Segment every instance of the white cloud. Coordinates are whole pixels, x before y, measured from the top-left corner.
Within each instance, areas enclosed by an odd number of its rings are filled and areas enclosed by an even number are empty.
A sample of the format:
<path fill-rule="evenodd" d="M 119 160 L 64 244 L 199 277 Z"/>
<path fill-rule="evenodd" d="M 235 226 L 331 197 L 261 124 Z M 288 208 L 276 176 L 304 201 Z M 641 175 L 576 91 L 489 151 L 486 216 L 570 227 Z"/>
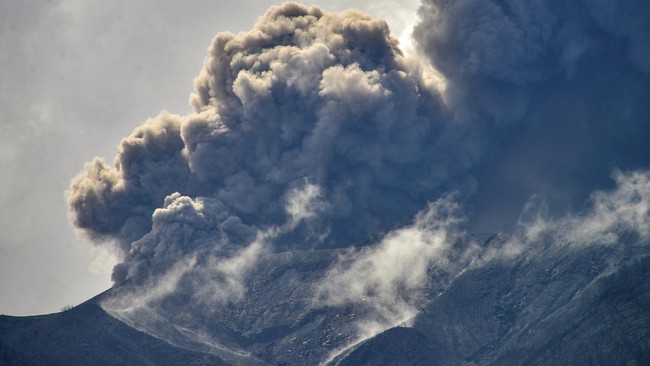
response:
<path fill-rule="evenodd" d="M 405 321 L 416 314 L 418 305 L 422 304 L 425 287 L 432 268 L 447 269 L 450 247 L 455 237 L 455 228 L 460 221 L 458 205 L 447 197 L 430 204 L 427 209 L 421 212 L 416 216 L 413 224 L 388 233 L 379 243 L 359 249 L 349 249 L 329 271 L 318 287 L 318 300 L 321 306 L 342 306 L 348 304 L 357 304 L 368 310 L 357 323 L 360 338 L 364 338 Z"/>
<path fill-rule="evenodd" d="M 288 193 L 286 201 L 285 209 L 289 217 L 288 226 L 289 226 L 288 230 L 292 229 L 303 220 L 316 216 L 320 210 L 324 209 L 325 204 L 321 199 L 322 195 L 320 187 L 314 184 L 308 183 L 306 180 L 302 185 L 293 189 Z"/>

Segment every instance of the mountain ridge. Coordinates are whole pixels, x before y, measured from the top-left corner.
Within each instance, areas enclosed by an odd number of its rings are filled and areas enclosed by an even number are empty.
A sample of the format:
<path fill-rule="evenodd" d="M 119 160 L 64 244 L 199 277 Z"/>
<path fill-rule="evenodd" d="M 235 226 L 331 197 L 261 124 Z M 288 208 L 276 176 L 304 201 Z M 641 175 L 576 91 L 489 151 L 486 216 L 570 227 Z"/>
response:
<path fill-rule="evenodd" d="M 122 365 L 126 364 L 133 365 L 227 365 L 224 361 L 213 355 L 176 347 L 153 336 L 132 328 L 105 312 L 98 304 L 105 292 L 69 310 L 59 313 L 24 317 L 0 316 L 0 363 L 4 365 Z"/>
<path fill-rule="evenodd" d="M 548 248 L 512 262 L 496 261 L 467 267 L 444 281 L 434 272 L 430 273 L 427 301 L 408 327 L 398 324 L 363 340 L 355 340 L 352 324 L 362 324 L 363 306 L 342 306 L 309 307 L 314 295 L 309 286 L 323 276 L 341 254 L 338 250 L 280 253 L 258 266 L 248 283 L 249 289 L 245 298 L 211 314 L 185 321 L 174 309 L 192 310 L 186 307 L 150 308 L 124 315 L 106 310 L 106 303 L 120 288 L 113 288 L 65 312 L 31 317 L 0 317 L 1 360 L 7 365 L 66 364 L 116 364 L 120 363 L 165 365 L 177 363 L 201 365 L 278 365 L 321 364 L 340 365 L 503 364 L 507 365 L 594 364 L 647 364 L 650 347 L 650 255 L 635 253 L 618 253 L 616 247 L 598 247 L 549 253 Z M 481 236 L 484 254 L 490 245 L 500 245 L 511 236 Z M 612 267 L 606 263 L 621 255 L 620 264 Z M 185 299 L 172 297 L 166 304 L 180 304 Z M 167 326 L 154 320 L 165 319 Z"/>

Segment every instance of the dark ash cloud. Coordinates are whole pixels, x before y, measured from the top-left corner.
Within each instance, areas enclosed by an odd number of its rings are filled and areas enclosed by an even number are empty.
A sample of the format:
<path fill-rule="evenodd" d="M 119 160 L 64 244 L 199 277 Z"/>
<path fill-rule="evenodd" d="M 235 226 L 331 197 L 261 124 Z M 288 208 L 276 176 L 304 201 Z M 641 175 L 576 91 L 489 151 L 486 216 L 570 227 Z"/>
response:
<path fill-rule="evenodd" d="M 311 248 L 354 247 L 336 260 L 333 250 L 324 255 L 325 278 L 311 272 L 291 279 L 301 295 L 286 307 L 319 312 L 321 306 L 362 308 L 366 317 L 348 322 L 345 337 L 337 340 L 337 347 L 376 332 L 413 317 L 427 298 L 423 292 L 433 269 L 441 282 L 494 261 L 515 261 L 532 254 L 536 259 L 596 245 L 613 246 L 624 234 L 647 240 L 648 206 L 648 167 L 650 151 L 648 48 L 642 35 L 650 21 L 644 4 L 628 0 L 609 6 L 600 2 L 460 1 L 424 0 L 415 34 L 417 55 L 405 56 L 384 22 L 353 11 L 335 14 L 290 2 L 270 9 L 250 31 L 238 34 L 220 33 L 214 39 L 190 100 L 195 112 L 184 116 L 163 113 L 139 127 L 120 144 L 114 165 L 95 158 L 73 182 L 67 195 L 75 225 L 96 243 L 116 242 L 124 257 L 113 273 L 117 295 L 105 304 L 114 315 L 135 323 L 148 310 L 156 317 L 182 308 L 217 329 L 227 303 L 253 301 L 246 297 L 247 285 L 262 286 L 248 277 L 261 268 L 298 252 L 313 262 Z M 519 236 L 502 236 L 485 249 L 465 235 L 465 229 L 480 231 L 522 230 Z M 525 221 L 532 197 L 546 204 L 549 218 Z M 648 250 L 635 242 L 633 247 L 607 251 L 637 254 Z M 281 323 L 277 315 L 264 321 L 269 330 Z M 216 340 L 230 342 L 228 335 L 211 334 Z M 621 14 L 629 14 L 629 23 L 620 21 Z M 235 314 L 248 325 L 246 314 Z"/>
<path fill-rule="evenodd" d="M 650 9 L 645 2 L 632 0 L 613 3 L 600 1 L 460 1 L 424 0 L 419 11 L 421 21 L 415 29 L 414 36 L 419 49 L 446 78 L 447 86 L 444 97 L 456 119 L 475 122 L 482 126 L 487 147 L 482 154 L 481 163 L 473 171 L 479 184 L 472 203 L 473 211 L 471 226 L 477 231 L 498 231 L 511 229 L 522 207 L 531 195 L 543 196 L 554 214 L 579 210 L 593 189 L 613 186 L 609 176 L 614 169 L 631 170 L 647 168 L 650 158 L 650 125 L 647 118 L 650 112 L 650 75 L 647 70 L 650 60 L 647 37 L 650 26 Z"/>
<path fill-rule="evenodd" d="M 207 227 L 214 232 L 267 230 L 295 220 L 297 207 L 288 208 L 289 202 L 297 202 L 293 196 L 308 186 L 318 190 L 318 214 L 301 216 L 289 231 L 285 227 L 272 244 L 277 248 L 345 246 L 367 243 L 409 221 L 424 203 L 454 189 L 464 198 L 474 191 L 475 181 L 467 172 L 477 162 L 476 134 L 461 124 L 450 123 L 438 91 L 425 84 L 426 75 L 406 60 L 384 22 L 353 11 L 340 14 L 327 13 L 317 8 L 288 3 L 271 9 L 251 31 L 234 35 L 225 32 L 214 37 L 204 69 L 195 81 L 196 93 L 190 98 L 196 112 L 185 117 L 164 113 L 144 124 L 122 141 L 113 166 L 95 158 L 71 184 L 68 197 L 75 224 L 92 239 L 100 242 L 116 240 L 124 252 L 124 263 L 118 266 L 120 281 L 135 273 L 135 268 L 150 267 L 164 258 L 192 253 L 199 241 L 193 240 L 196 227 Z M 175 221 L 182 222 L 184 236 L 171 230 L 173 238 L 161 237 L 161 227 Z M 250 235 L 237 234 L 236 245 L 245 245 Z M 184 242 L 182 249 L 160 254 Z"/>
<path fill-rule="evenodd" d="M 204 68 L 195 81 L 196 91 L 190 98 L 196 112 L 185 116 L 163 113 L 139 127 L 121 143 L 113 166 L 95 158 L 71 184 L 68 199 L 76 226 L 94 242 L 118 242 L 124 257 L 114 276 L 121 281 L 165 261 L 200 250 L 233 253 L 261 232 L 274 231 L 271 246 L 279 251 L 288 248 L 342 247 L 370 243 L 406 224 L 427 204 L 453 191 L 468 212 L 470 229 L 481 231 L 512 230 L 526 202 L 534 194 L 547 202 L 552 215 L 579 209 L 594 188 L 610 186 L 612 169 L 632 170 L 644 168 L 650 160 L 648 116 L 650 91 L 647 69 L 649 57 L 641 34 L 648 26 L 647 8 L 631 0 L 607 7 L 598 2 L 569 3 L 452 1 L 423 1 L 414 35 L 418 51 L 432 63 L 434 71 L 403 55 L 385 23 L 356 12 L 333 14 L 311 7 L 288 3 L 270 10 L 251 31 L 235 35 L 225 32 L 214 37 Z M 440 74 L 445 81 L 442 89 L 429 82 Z M 181 225 L 186 234 L 180 239 L 174 228 Z M 630 23 L 618 21 L 620 14 L 629 14 Z"/>

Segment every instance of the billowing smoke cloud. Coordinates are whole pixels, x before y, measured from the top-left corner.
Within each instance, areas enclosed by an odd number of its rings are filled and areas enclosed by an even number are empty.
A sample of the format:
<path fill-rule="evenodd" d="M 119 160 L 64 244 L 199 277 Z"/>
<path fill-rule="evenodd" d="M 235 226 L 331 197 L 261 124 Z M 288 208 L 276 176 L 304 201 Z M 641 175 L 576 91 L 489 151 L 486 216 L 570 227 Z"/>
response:
<path fill-rule="evenodd" d="M 199 241 L 201 248 L 248 244 L 259 230 L 289 225 L 274 241 L 274 248 L 342 247 L 373 242 L 386 233 L 408 223 L 426 203 L 455 190 L 461 202 L 469 202 L 469 225 L 474 230 L 493 231 L 511 228 L 531 194 L 543 195 L 553 214 L 580 206 L 594 187 L 609 185 L 611 169 L 638 169 L 650 162 L 649 139 L 648 48 L 641 35 L 648 26 L 647 6 L 629 0 L 608 8 L 599 2 L 548 5 L 544 2 L 431 1 L 423 2 L 415 35 L 420 52 L 428 57 L 435 69 L 430 73 L 402 55 L 386 24 L 358 13 L 333 14 L 291 3 L 269 10 L 252 31 L 238 35 L 220 34 L 214 39 L 191 101 L 197 113 L 181 117 L 166 112 L 140 126 L 121 144 L 113 167 L 95 158 L 72 183 L 68 197 L 76 226 L 97 242 L 118 241 L 125 260 L 116 268 L 115 280 L 120 282 L 153 264 L 194 252 Z M 157 214 L 163 222 L 184 222 L 184 245 L 170 243 L 154 224 Z M 305 199 L 316 199 L 305 212 L 298 212 L 294 204 Z M 445 80 L 443 93 L 430 83 L 440 72 Z M 211 240 L 198 240 L 192 235 L 203 226 Z M 619 14 L 629 14 L 627 23 L 616 19 Z"/>
<path fill-rule="evenodd" d="M 532 99 L 535 86 L 547 81 L 561 84 L 568 81 L 575 84 L 589 72 L 598 71 L 600 67 L 607 67 L 614 77 L 622 77 L 614 69 L 625 63 L 646 77 L 650 72 L 650 49 L 645 36 L 650 29 L 650 11 L 644 1 L 628 0 L 612 4 L 599 0 L 574 2 L 516 1 L 466 1 L 424 0 L 419 12 L 422 19 L 414 35 L 421 49 L 450 83 L 449 99 L 460 107 L 473 107 L 473 112 L 483 112 L 498 121 L 521 118 L 526 106 L 537 101 Z M 466 98 L 475 98 L 475 103 L 469 103 Z M 511 107 L 506 109 L 498 103 L 505 103 Z M 606 75 L 605 81 L 612 80 Z"/>
<path fill-rule="evenodd" d="M 465 197 L 474 190 L 474 179 L 467 173 L 478 157 L 471 131 L 447 121 L 439 93 L 425 84 L 420 70 L 408 66 L 385 22 L 354 12 L 332 14 L 295 4 L 287 4 L 271 9 L 250 32 L 237 35 L 221 34 L 215 36 L 203 71 L 196 80 L 196 92 L 191 99 L 197 113 L 182 117 L 164 113 L 138 128 L 121 143 L 114 167 L 96 159 L 72 182 L 68 197 L 76 225 L 94 240 L 120 242 L 125 259 L 116 269 L 114 278 L 118 283 L 144 269 L 208 247 L 248 244 L 256 231 L 291 224 L 275 241 L 275 247 L 337 247 L 368 243 L 394 228 L 409 222 L 425 203 L 453 189 Z"/>
<path fill-rule="evenodd" d="M 181 307 L 211 326 L 238 330 L 213 336 L 226 343 L 243 338 L 262 352 L 260 327 L 317 339 L 328 347 L 346 345 L 364 332 L 315 335 L 296 326 L 317 318 L 323 324 L 355 324 L 371 334 L 412 317 L 423 303 L 464 271 L 499 260 L 510 261 L 540 254 L 551 243 L 562 250 L 576 250 L 596 244 L 615 246 L 625 234 L 648 241 L 648 173 L 650 134 L 650 49 L 644 39 L 650 25 L 649 8 L 641 2 L 460 1 L 424 0 L 414 35 L 417 55 L 405 57 L 384 22 L 353 11 L 335 15 L 316 8 L 289 3 L 270 9 L 248 33 L 216 35 L 190 101 L 196 112 L 185 116 L 163 113 L 141 126 L 121 142 L 113 166 L 95 158 L 72 183 L 67 196 L 76 227 L 96 243 L 117 243 L 123 256 L 112 277 L 127 296 L 113 298 L 107 306 L 115 315 L 131 321 L 130 312 L 152 306 L 169 318 Z M 525 221 L 521 213 L 533 194 L 548 204 L 548 218 Z M 261 270 L 295 255 L 314 266 L 271 275 Z M 520 235 L 488 242 L 471 238 L 463 229 L 493 232 L 518 227 Z M 284 294 L 273 298 L 279 310 L 257 306 L 271 290 Z M 576 214 L 593 191 L 618 185 L 618 189 L 593 194 L 586 214 Z M 353 247 L 340 257 L 325 249 L 312 258 L 310 249 Z M 249 301 L 251 314 L 236 314 L 229 305 Z M 293 288 L 276 288 L 273 275 L 286 281 Z M 368 315 L 352 321 L 349 306 Z M 324 316 L 323 307 L 338 309 L 337 317 Z M 637 173 L 616 173 L 613 183 L 609 175 L 616 168 Z M 277 344 L 276 356 L 290 343 Z M 287 353 L 305 346 L 292 344 Z"/>
<path fill-rule="evenodd" d="M 650 50 L 646 39 L 650 29 L 650 9 L 644 1 L 625 0 L 614 3 L 603 1 L 464 1 L 424 0 L 419 12 L 421 20 L 414 33 L 418 48 L 444 76 L 447 82 L 444 98 L 457 119 L 475 122 L 482 126 L 489 146 L 474 173 L 479 183 L 473 202 L 474 214 L 470 216 L 471 226 L 478 231 L 510 230 L 528 197 L 534 194 L 544 196 L 553 214 L 580 209 L 593 188 L 612 186 L 610 175 L 613 169 L 632 170 L 646 168 L 650 158 L 650 127 L 648 123 L 650 92 Z"/>

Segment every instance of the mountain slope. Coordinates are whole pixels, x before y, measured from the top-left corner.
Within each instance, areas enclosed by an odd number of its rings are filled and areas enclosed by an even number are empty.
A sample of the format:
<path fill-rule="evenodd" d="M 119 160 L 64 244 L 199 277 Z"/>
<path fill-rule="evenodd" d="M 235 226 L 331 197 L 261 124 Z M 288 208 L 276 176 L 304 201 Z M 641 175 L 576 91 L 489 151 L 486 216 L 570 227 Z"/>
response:
<path fill-rule="evenodd" d="M 535 365 L 572 363 L 576 364 L 609 365 L 628 364 L 645 365 L 650 364 L 650 255 L 631 264 L 608 276 L 599 279 L 588 289 L 584 292 L 577 304 L 555 317 L 550 317 L 542 326 L 546 334 L 539 334 L 520 343 L 518 349 L 512 349 L 502 354 L 494 364 L 512 364 L 518 361 L 524 364 Z"/>
<path fill-rule="evenodd" d="M 295 251 L 272 254 L 257 266 L 246 283 L 247 293 L 240 299 L 215 305 L 209 312 L 200 312 L 204 307 L 182 291 L 173 292 L 143 306 L 140 298 L 127 298 L 132 304 L 113 302 L 124 298 L 124 288 L 115 288 L 63 313 L 29 317 L 0 317 L 0 365 L 81 365 L 85 364 L 174 365 L 316 365 L 330 359 L 332 365 L 537 365 L 648 364 L 650 359 L 650 259 L 644 247 L 613 245 L 573 248 L 542 241 L 521 256 L 483 260 L 491 248 L 502 248 L 513 236 L 482 236 L 476 258 L 458 272 L 443 274 L 431 270 L 425 293 L 428 299 L 408 328 L 402 326 L 390 329 L 359 343 L 358 330 L 372 314 L 371 304 L 349 304 L 342 306 L 326 306 L 316 303 L 315 284 L 319 283 L 342 252 L 338 250 Z M 460 252 L 472 246 L 458 243 Z"/>
<path fill-rule="evenodd" d="M 435 365 L 437 361 L 442 358 L 435 346 L 421 333 L 413 328 L 399 327 L 394 327 L 380 334 L 351 351 L 342 358 L 333 362 L 338 366 L 350 366 L 367 365 L 386 366 L 405 365 L 420 366 Z"/>
<path fill-rule="evenodd" d="M 610 248 L 597 248 L 585 252 L 573 253 L 546 261 L 535 261 L 506 265 L 490 265 L 465 272 L 450 287 L 431 302 L 415 319 L 414 329 L 425 337 L 429 349 L 435 349 L 438 357 L 430 359 L 430 365 L 456 365 L 460 364 L 493 365 L 617 365 L 621 364 L 640 365 L 650 364 L 650 256 L 643 257 L 610 273 L 597 276 L 605 265 L 602 251 Z M 338 364 L 372 365 L 385 357 L 393 357 L 394 351 L 386 345 L 404 343 L 410 336 L 390 330 L 363 343 Z M 421 347 L 403 348 L 403 352 L 424 352 Z M 401 361 L 392 364 L 417 364 L 406 362 L 410 355 L 402 355 Z M 372 358 L 357 356 L 372 353 Z"/>
<path fill-rule="evenodd" d="M 223 361 L 213 355 L 191 351 L 173 346 L 154 337 L 134 329 L 107 314 L 97 303 L 95 298 L 70 310 L 60 313 L 45 315 L 25 317 L 0 316 L 0 364 L 5 365 L 195 365 L 226 365 Z"/>

